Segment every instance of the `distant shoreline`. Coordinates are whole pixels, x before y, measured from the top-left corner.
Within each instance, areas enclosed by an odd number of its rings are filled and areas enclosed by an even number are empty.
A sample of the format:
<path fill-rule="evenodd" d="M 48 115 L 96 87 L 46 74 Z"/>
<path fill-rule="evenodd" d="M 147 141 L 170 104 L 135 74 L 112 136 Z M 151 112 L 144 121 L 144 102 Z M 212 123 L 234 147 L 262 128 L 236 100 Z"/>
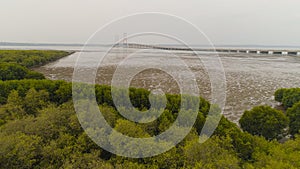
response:
<path fill-rule="evenodd" d="M 48 46 L 52 46 L 57 47 L 61 46 L 72 47 L 82 47 L 86 46 L 95 47 L 99 46 L 106 47 L 112 46 L 112 44 L 90 44 L 70 43 L 36 43 L 18 42 L 0 42 L 0 47 L 3 46 L 17 46 L 15 47 L 22 46 L 31 46 L 29 47 L 36 46 L 41 46 L 39 47 Z M 300 46 L 290 45 L 251 45 L 253 44 L 245 45 L 229 45 L 223 44 L 225 45 L 220 44 L 222 45 L 214 45 L 215 48 L 253 48 L 260 49 L 260 48 L 264 49 L 268 48 L 277 49 L 300 49 Z M 172 44 L 161 44 L 157 43 L 156 45 L 163 46 L 169 46 L 178 47 L 182 45 Z M 193 47 L 210 47 L 212 46 L 197 44 L 194 44 L 189 46 Z"/>

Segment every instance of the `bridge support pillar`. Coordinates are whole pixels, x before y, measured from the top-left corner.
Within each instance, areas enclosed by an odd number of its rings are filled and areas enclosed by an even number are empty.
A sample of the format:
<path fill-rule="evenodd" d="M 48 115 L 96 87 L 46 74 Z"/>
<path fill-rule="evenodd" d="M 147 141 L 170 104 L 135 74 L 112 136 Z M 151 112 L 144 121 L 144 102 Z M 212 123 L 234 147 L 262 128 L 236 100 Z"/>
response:
<path fill-rule="evenodd" d="M 298 55 L 300 53 L 298 52 L 288 52 L 288 55 Z"/>

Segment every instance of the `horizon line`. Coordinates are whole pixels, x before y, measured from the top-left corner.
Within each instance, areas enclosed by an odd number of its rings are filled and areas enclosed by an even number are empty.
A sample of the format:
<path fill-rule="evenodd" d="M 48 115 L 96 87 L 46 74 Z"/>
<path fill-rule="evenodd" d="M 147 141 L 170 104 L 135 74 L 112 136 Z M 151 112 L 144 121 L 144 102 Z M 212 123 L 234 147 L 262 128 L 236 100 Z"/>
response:
<path fill-rule="evenodd" d="M 79 46 L 109 46 L 114 45 L 110 43 L 102 44 L 92 44 L 74 43 L 60 43 L 52 42 L 54 43 L 42 42 L 10 42 L 2 41 L 4 42 L 0 42 L 0 46 Z M 213 46 L 218 47 L 285 47 L 296 48 L 300 48 L 300 44 L 299 46 L 295 45 L 271 45 L 253 44 L 218 44 Z M 182 45 L 175 44 L 171 44 L 157 43 L 154 45 L 159 45 L 176 46 L 180 46 Z M 196 44 L 192 44 L 189 46 L 201 46 L 206 47 L 211 45 Z M 130 43 L 133 44 L 147 44 L 145 43 Z M 155 43 L 150 43 L 153 44 Z"/>

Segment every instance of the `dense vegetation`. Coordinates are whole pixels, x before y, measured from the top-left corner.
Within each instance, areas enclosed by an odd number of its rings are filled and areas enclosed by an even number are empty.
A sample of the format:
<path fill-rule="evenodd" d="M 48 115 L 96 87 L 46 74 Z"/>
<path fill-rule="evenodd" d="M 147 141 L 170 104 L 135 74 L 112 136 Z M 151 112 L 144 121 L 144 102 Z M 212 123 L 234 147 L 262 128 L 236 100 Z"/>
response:
<path fill-rule="evenodd" d="M 270 168 L 283 168 L 290 167 L 299 168 L 300 164 L 298 159 L 300 139 L 296 138 L 282 144 L 275 141 L 268 141 L 262 137 L 256 136 L 240 131 L 236 125 L 223 118 L 212 138 L 203 144 L 198 143 L 198 134 L 204 123 L 210 104 L 202 99 L 198 118 L 193 130 L 178 146 L 165 153 L 155 157 L 140 159 L 133 159 L 116 156 L 105 151 L 93 143 L 81 128 L 76 116 L 71 99 L 71 84 L 63 81 L 37 80 L 0 81 L 2 101 L 0 112 L 1 121 L 0 134 L 0 147 L 1 151 L 0 158 L 1 168 L 120 168 L 242 168 L 259 168 L 263 167 Z M 109 124 L 122 133 L 135 137 L 147 137 L 164 131 L 175 119 L 178 106 L 178 95 L 168 95 L 168 105 L 164 113 L 155 122 L 144 124 L 139 124 L 123 119 L 111 103 L 110 87 L 97 85 L 96 90 L 99 106 Z M 149 92 L 142 89 L 130 89 L 131 101 L 140 109 L 147 107 L 149 103 L 148 98 Z"/>
<path fill-rule="evenodd" d="M 242 117 L 239 121 L 242 129 L 254 135 L 264 136 L 267 140 L 279 139 L 283 138 L 285 135 L 285 129 L 287 128 L 288 124 L 288 119 L 284 114 L 284 113 L 278 110 L 272 108 L 268 106 L 258 106 L 249 111 L 245 111 Z"/>
<path fill-rule="evenodd" d="M 199 143 L 199 135 L 211 106 L 208 102 L 201 98 L 201 102 L 197 119 L 193 129 L 185 139 L 175 147 L 167 152 L 151 158 L 134 159 L 117 156 L 102 149 L 93 142 L 82 129 L 75 112 L 72 101 L 72 84 L 64 81 L 58 81 L 26 79 L 22 80 L 14 80 L 0 81 L 0 168 L 131 168 L 229 168 L 300 168 L 299 155 L 300 138 L 297 137 L 300 119 L 299 104 L 293 91 L 298 89 L 282 89 L 276 93 L 276 98 L 284 104 L 283 99 L 293 103 L 287 111 L 287 117 L 273 108 L 263 106 L 247 111 L 245 121 L 258 127 L 260 133 L 254 133 L 246 130 L 242 131 L 233 123 L 222 117 L 218 127 L 211 138 L 203 144 Z M 180 108 L 180 97 L 176 95 L 167 95 L 167 106 L 162 115 L 154 122 L 143 124 L 134 123 L 123 118 L 114 107 L 111 94 L 111 87 L 96 85 L 95 88 L 98 106 L 105 118 L 112 127 L 126 135 L 134 137 L 147 137 L 159 134 L 167 129 L 174 121 Z M 131 88 L 130 97 L 132 103 L 137 109 L 144 110 L 150 108 L 150 103 L 148 99 L 150 92 L 143 89 L 137 89 Z M 289 118 L 289 133 L 293 134 L 293 138 L 283 143 L 279 143 L 276 139 L 282 134 L 281 122 L 286 127 Z M 263 129 L 267 122 L 271 136 L 265 135 Z M 275 121 L 282 118 L 284 121 Z M 121 89 L 119 95 L 123 95 Z M 257 121 L 257 117 L 263 117 Z"/>
<path fill-rule="evenodd" d="M 68 55 L 70 54 L 69 52 L 59 51 L 42 51 L 28 50 L 24 51 L 20 50 L 0 50 L 0 80 L 10 80 L 31 79 L 43 79 L 45 78 L 43 74 L 33 71 L 29 69 L 36 66 L 40 66 Z"/>
<path fill-rule="evenodd" d="M 287 111 L 287 115 L 290 121 L 289 123 L 290 133 L 292 135 L 298 134 L 300 130 L 300 102 L 297 103 L 292 106 L 294 107 L 289 108 Z"/>
<path fill-rule="evenodd" d="M 6 81 L 7 80 L 12 80 L 29 79 L 45 79 L 44 75 L 40 73 L 33 71 L 32 71 L 27 68 L 16 63 L 0 63 L 0 80 Z"/>
<path fill-rule="evenodd" d="M 275 97 L 276 101 L 281 102 L 283 107 L 286 112 L 286 114 L 289 119 L 289 133 L 293 136 L 295 136 L 295 134 L 299 134 L 300 128 L 300 88 L 292 88 L 290 89 L 280 89 L 275 92 Z"/>
<path fill-rule="evenodd" d="M 282 106 L 286 109 L 290 108 L 291 107 L 296 103 L 300 101 L 300 88 L 293 88 L 289 89 L 280 89 L 275 92 L 275 100 L 282 103 Z"/>
<path fill-rule="evenodd" d="M 280 139 L 285 137 L 289 135 L 293 137 L 297 134 L 299 134 L 300 128 L 300 88 L 292 88 L 290 89 L 280 89 L 275 92 L 275 100 L 281 103 L 283 111 L 272 108 L 268 106 L 261 106 L 255 107 L 251 110 L 245 112 L 240 120 L 241 128 L 246 131 L 254 135 L 264 136 L 268 140 L 276 139 Z"/>
<path fill-rule="evenodd" d="M 0 63 L 16 63 L 28 68 L 36 66 L 40 66 L 66 56 L 70 54 L 69 52 L 62 51 L 42 50 L 0 50 Z"/>

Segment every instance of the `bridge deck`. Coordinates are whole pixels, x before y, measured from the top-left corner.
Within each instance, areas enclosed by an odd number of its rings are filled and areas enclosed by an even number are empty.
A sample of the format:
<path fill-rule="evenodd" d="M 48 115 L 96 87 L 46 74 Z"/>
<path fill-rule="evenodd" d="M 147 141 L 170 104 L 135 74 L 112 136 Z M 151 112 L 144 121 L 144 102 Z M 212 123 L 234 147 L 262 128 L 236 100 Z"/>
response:
<path fill-rule="evenodd" d="M 199 48 L 179 47 L 175 47 L 161 46 L 153 45 L 139 44 L 130 43 L 126 44 L 120 44 L 115 46 L 118 46 L 130 48 L 147 49 L 172 50 L 185 51 L 195 51 L 212 52 L 231 53 L 242 53 L 261 54 L 265 54 L 284 55 L 300 55 L 300 50 L 284 50 L 264 49 L 234 49 L 216 48 L 217 49 L 209 48 Z"/>

